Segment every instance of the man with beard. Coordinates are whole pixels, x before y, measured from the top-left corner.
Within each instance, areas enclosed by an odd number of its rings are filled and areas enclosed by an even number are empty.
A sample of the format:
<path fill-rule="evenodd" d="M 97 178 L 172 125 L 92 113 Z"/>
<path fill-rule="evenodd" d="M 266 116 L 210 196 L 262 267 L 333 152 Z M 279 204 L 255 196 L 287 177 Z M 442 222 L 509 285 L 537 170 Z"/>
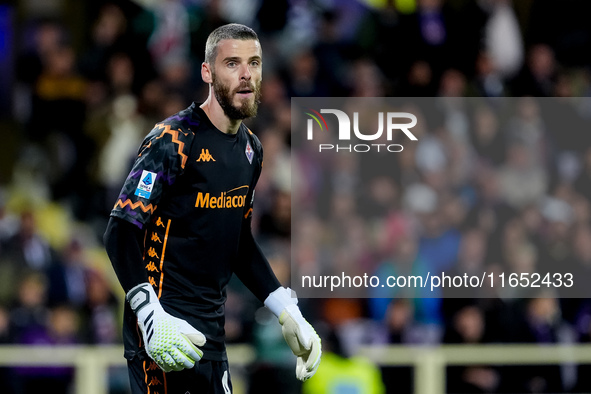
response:
<path fill-rule="evenodd" d="M 290 289 L 281 286 L 250 232 L 254 190 L 262 169 L 262 146 L 257 138 L 241 121 L 257 114 L 262 76 L 262 52 L 257 35 L 251 28 L 237 24 L 229 24 L 214 30 L 208 38 L 201 72 L 203 81 L 209 84 L 209 96 L 203 104 L 195 104 L 157 124 L 140 145 L 137 158 L 112 211 L 104 238 L 107 252 L 127 298 L 124 316 L 124 342 L 132 393 L 164 392 L 173 393 L 232 393 L 224 340 L 224 307 L 228 282 L 233 272 L 279 319 L 285 339 L 297 357 L 296 375 L 301 381 L 311 377 L 319 365 L 321 353 L 319 336 L 300 313 L 295 295 Z"/>

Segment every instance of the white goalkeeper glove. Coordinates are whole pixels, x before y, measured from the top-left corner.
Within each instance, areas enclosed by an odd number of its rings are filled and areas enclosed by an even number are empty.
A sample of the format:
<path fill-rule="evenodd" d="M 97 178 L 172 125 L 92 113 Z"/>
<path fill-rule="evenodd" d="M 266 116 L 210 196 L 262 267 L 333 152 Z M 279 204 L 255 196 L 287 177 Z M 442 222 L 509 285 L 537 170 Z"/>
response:
<path fill-rule="evenodd" d="M 203 352 L 194 345 L 203 346 L 207 340 L 204 335 L 185 321 L 171 315 L 164 311 L 150 283 L 143 283 L 134 287 L 127 293 L 126 298 L 138 319 L 138 325 L 141 331 L 147 354 L 153 359 L 164 372 L 177 371 L 187 368 L 191 368 L 203 357 Z"/>
<path fill-rule="evenodd" d="M 279 319 L 279 321 L 282 326 L 282 333 L 293 354 L 297 356 L 296 377 L 303 382 L 313 376 L 318 368 L 321 358 L 321 342 L 319 337 L 313 328 L 303 317 L 297 305 L 298 301 L 294 294 L 292 298 L 292 289 L 280 287 L 267 297 L 264 303 Z"/>

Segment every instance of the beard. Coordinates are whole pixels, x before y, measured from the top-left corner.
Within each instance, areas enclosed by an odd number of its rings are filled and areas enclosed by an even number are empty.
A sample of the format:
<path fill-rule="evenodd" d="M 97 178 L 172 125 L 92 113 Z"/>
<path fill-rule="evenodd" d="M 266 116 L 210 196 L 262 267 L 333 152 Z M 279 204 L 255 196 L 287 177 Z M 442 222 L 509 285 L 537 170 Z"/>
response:
<path fill-rule="evenodd" d="M 228 118 L 234 120 L 241 120 L 256 116 L 261 97 L 261 81 L 260 80 L 254 85 L 248 82 L 241 83 L 237 88 L 231 91 L 228 85 L 225 85 L 218 80 L 213 73 L 212 77 L 214 94 L 221 107 Z M 251 90 L 254 96 L 254 100 L 251 102 L 247 99 L 241 99 L 242 106 L 236 107 L 233 103 L 233 98 L 236 93 L 246 89 Z"/>

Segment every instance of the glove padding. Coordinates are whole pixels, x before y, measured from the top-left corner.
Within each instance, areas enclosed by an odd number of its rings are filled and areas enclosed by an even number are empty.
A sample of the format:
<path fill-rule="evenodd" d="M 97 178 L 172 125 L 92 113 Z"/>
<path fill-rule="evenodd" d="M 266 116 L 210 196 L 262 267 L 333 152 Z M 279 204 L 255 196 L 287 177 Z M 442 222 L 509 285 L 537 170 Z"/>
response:
<path fill-rule="evenodd" d="M 187 368 L 191 368 L 202 358 L 203 352 L 196 346 L 203 346 L 207 340 L 204 335 L 185 321 L 175 317 L 164 311 L 150 283 L 144 283 L 131 289 L 127 297 L 138 318 L 138 325 L 141 331 L 147 354 L 153 359 L 164 372 L 177 371 Z M 141 300 L 138 307 L 138 298 Z M 145 294 L 146 300 L 142 299 Z"/>
<path fill-rule="evenodd" d="M 279 317 L 279 321 L 282 326 L 282 333 L 286 341 L 293 353 L 297 356 L 296 372 L 296 376 L 300 381 L 305 381 L 315 374 L 320 363 L 321 357 L 321 340 L 313 328 L 303 317 L 297 305 L 293 304 L 285 307 Z"/>

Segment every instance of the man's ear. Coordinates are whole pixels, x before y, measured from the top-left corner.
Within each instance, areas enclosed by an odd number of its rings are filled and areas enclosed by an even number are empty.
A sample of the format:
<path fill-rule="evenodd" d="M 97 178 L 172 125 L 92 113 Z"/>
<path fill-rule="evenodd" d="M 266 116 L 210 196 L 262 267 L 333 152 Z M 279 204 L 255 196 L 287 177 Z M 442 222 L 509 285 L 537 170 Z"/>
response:
<path fill-rule="evenodd" d="M 202 80 L 206 83 L 210 84 L 213 83 L 213 79 L 211 65 L 208 63 L 204 62 L 202 63 L 201 72 Z"/>

